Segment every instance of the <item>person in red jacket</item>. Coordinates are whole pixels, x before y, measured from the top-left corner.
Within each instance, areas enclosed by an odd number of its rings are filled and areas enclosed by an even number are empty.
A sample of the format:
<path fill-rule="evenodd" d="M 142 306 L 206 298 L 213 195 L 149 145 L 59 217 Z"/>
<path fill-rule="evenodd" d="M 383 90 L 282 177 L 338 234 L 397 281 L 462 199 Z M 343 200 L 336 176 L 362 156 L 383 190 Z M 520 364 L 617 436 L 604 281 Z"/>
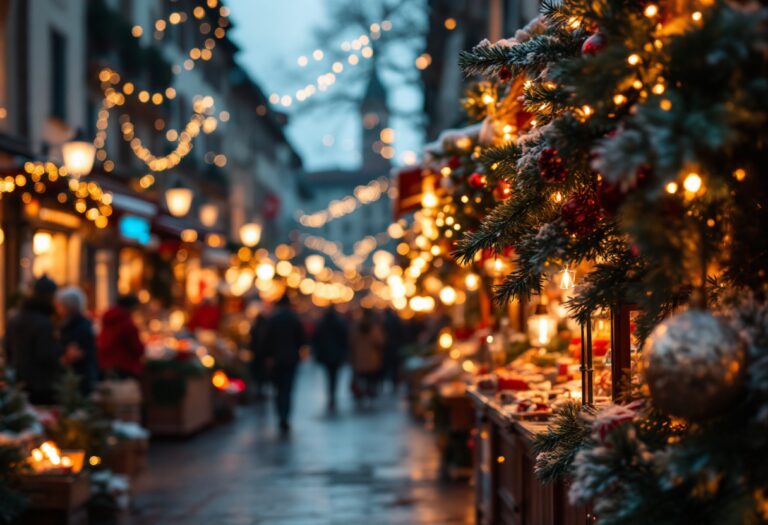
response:
<path fill-rule="evenodd" d="M 106 311 L 102 318 L 101 329 L 97 342 L 99 363 L 106 377 L 136 378 L 142 374 L 143 370 L 144 345 L 140 337 L 138 328 L 132 318 L 132 314 L 140 304 L 135 295 L 126 295 L 118 298 L 116 305 Z"/>
<path fill-rule="evenodd" d="M 221 322 L 221 309 L 213 300 L 206 298 L 194 311 L 188 323 L 189 330 L 193 332 L 198 329 L 215 331 L 218 330 Z"/>

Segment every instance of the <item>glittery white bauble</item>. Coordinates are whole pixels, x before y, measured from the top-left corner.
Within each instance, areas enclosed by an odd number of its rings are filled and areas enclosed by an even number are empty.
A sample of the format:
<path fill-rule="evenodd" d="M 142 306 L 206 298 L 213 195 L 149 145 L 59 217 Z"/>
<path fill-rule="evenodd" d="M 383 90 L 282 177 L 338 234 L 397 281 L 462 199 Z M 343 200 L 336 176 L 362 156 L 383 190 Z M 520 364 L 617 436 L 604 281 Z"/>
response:
<path fill-rule="evenodd" d="M 746 356 L 746 344 L 728 324 L 703 310 L 690 310 L 665 320 L 655 328 L 646 342 L 643 349 L 644 379 L 649 388 L 653 404 L 661 410 L 669 414 L 691 420 L 702 420 L 722 412 L 738 393 L 742 385 Z"/>

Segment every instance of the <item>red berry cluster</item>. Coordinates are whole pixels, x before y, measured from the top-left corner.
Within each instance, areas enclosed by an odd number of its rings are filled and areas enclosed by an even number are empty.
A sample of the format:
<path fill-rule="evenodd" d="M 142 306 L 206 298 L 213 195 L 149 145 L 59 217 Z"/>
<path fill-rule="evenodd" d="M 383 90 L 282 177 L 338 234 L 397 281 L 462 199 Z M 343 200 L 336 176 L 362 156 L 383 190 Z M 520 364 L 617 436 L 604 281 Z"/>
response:
<path fill-rule="evenodd" d="M 593 231 L 602 216 L 601 209 L 593 192 L 584 191 L 573 195 L 564 203 L 561 209 L 561 215 L 565 223 L 567 231 L 570 234 L 581 236 Z"/>
<path fill-rule="evenodd" d="M 547 146 L 540 153 L 538 159 L 538 165 L 541 177 L 545 182 L 552 183 L 563 183 L 567 178 L 568 172 L 556 149 Z"/>

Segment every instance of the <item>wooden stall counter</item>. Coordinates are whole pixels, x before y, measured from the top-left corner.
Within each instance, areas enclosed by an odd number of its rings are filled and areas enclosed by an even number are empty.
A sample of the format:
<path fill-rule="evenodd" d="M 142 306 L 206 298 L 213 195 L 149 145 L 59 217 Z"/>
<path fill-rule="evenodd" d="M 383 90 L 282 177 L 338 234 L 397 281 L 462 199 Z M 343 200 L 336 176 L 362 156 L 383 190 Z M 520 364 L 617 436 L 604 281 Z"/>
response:
<path fill-rule="evenodd" d="M 545 421 L 525 421 L 509 415 L 494 396 L 487 396 L 471 387 L 466 391 L 475 408 L 476 436 L 475 476 L 476 492 L 476 522 L 480 525 L 590 525 L 594 523 L 594 519 L 587 509 L 570 504 L 567 493 L 568 489 L 564 483 L 544 484 L 537 477 L 535 471 L 535 456 L 532 450 L 534 435 L 547 430 L 549 424 Z"/>

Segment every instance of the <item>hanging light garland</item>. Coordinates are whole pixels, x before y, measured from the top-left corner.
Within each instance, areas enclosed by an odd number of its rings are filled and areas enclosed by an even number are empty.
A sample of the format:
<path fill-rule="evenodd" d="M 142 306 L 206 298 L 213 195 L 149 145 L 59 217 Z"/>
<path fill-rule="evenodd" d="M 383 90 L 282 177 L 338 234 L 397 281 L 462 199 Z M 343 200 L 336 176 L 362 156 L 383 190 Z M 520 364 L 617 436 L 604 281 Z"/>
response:
<path fill-rule="evenodd" d="M 76 212 L 82 215 L 100 229 L 105 228 L 113 211 L 111 206 L 112 202 L 112 194 L 105 191 L 94 181 L 84 181 L 69 177 L 65 167 L 59 167 L 51 162 L 27 162 L 24 166 L 24 171 L 15 175 L 10 175 L 0 178 L 0 197 L 5 193 L 12 193 L 16 191 L 22 191 L 21 201 L 25 204 L 30 204 L 33 200 L 33 194 L 43 194 L 48 190 L 51 184 L 56 182 L 60 179 L 67 179 L 66 191 L 60 192 L 57 196 L 57 201 L 62 204 L 72 201 Z"/>
<path fill-rule="evenodd" d="M 195 63 L 200 60 L 207 61 L 212 59 L 213 51 L 216 46 L 216 41 L 225 38 L 227 30 L 230 25 L 229 19 L 230 11 L 228 7 L 219 4 L 218 0 L 207 0 L 192 8 L 191 14 L 184 11 L 173 11 L 167 17 L 159 18 L 152 25 L 155 39 L 162 40 L 170 27 L 184 24 L 192 20 L 199 20 L 198 30 L 201 34 L 207 36 L 203 46 L 190 48 L 184 55 L 189 57 L 180 65 L 175 63 L 173 70 L 175 74 L 181 73 L 182 68 L 189 71 L 195 67 Z M 139 39 L 145 34 L 145 28 L 138 24 L 133 26 L 131 33 L 134 38 Z M 210 11 L 217 8 L 219 16 L 214 29 L 209 21 Z"/>
<path fill-rule="evenodd" d="M 343 72 L 347 66 L 355 67 L 363 60 L 371 59 L 374 55 L 374 51 L 371 42 L 381 37 L 382 32 L 386 32 L 392 30 L 392 23 L 388 20 L 384 20 L 379 23 L 371 23 L 369 32 L 361 34 L 356 39 L 343 41 L 340 45 L 340 49 L 348 54 L 344 60 L 335 61 L 326 72 L 318 76 L 316 81 L 297 90 L 294 94 L 273 92 L 269 97 L 270 104 L 280 105 L 286 108 L 291 106 L 294 102 L 299 103 L 307 101 L 317 93 L 326 91 L 336 82 L 337 76 Z M 315 49 L 311 56 L 316 61 L 321 61 L 328 55 L 320 49 Z M 303 55 L 297 58 L 297 62 L 300 67 L 306 67 L 309 63 L 309 57 Z"/>
<path fill-rule="evenodd" d="M 130 144 L 132 152 L 153 171 L 159 172 L 174 168 L 191 152 L 193 140 L 202 132 L 209 134 L 217 130 L 218 120 L 212 114 L 215 102 L 212 96 L 196 97 L 193 104 L 193 114 L 180 133 L 170 129 L 165 135 L 170 142 L 176 142 L 175 148 L 169 153 L 163 156 L 157 156 L 150 151 L 135 134 L 135 127 L 128 115 L 123 113 L 120 118 L 120 129 L 124 140 Z M 97 131 L 94 143 L 97 149 L 96 158 L 103 162 L 104 169 L 108 172 L 114 168 L 114 163 L 108 159 L 105 147 L 109 124 L 110 110 L 124 105 L 126 101 L 125 94 L 132 95 L 135 93 L 132 83 L 123 83 L 121 90 L 115 89 L 121 82 L 120 74 L 108 68 L 104 68 L 99 75 L 104 96 L 96 125 Z M 159 104 L 163 103 L 163 94 L 143 92 L 145 96 L 140 93 L 137 98 L 138 102 Z M 175 89 L 167 88 L 164 95 L 171 99 L 175 97 Z M 228 114 L 223 116 L 228 119 Z"/>
<path fill-rule="evenodd" d="M 330 221 L 352 213 L 360 207 L 366 205 L 376 202 L 384 196 L 389 195 L 388 191 L 392 188 L 389 178 L 385 176 L 374 180 L 365 185 L 360 185 L 355 188 L 352 194 L 346 196 L 340 199 L 333 200 L 325 209 L 309 214 L 297 213 L 297 219 L 303 226 L 313 228 L 320 228 Z"/>

